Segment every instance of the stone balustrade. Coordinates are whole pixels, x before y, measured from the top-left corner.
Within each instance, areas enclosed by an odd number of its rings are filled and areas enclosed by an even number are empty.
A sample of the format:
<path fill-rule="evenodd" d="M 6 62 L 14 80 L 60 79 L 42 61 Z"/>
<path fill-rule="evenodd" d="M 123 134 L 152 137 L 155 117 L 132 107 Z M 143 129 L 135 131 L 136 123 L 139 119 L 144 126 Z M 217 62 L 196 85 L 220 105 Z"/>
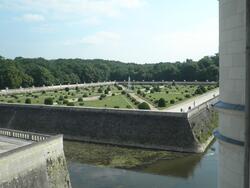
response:
<path fill-rule="evenodd" d="M 29 140 L 37 142 L 44 140 L 50 137 L 49 135 L 38 134 L 38 133 L 27 132 L 16 130 L 1 128 L 0 129 L 0 135 L 5 136 L 17 138 L 22 139 Z"/>

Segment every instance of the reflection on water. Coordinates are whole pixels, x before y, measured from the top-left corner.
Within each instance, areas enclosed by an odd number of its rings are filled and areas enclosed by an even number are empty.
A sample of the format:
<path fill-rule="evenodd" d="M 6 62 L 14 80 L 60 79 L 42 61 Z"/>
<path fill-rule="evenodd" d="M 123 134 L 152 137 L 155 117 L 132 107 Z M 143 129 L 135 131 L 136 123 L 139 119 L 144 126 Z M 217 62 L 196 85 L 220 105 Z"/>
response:
<path fill-rule="evenodd" d="M 90 188 L 160 188 L 201 188 L 211 188 L 216 187 L 217 177 L 217 142 L 212 145 L 213 149 L 209 149 L 204 155 L 193 155 L 180 159 L 173 160 L 169 161 L 159 161 L 146 167 L 133 171 L 101 167 L 97 167 L 89 165 L 78 163 L 73 162 L 69 162 L 69 168 L 71 179 L 72 186 L 75 188 L 81 187 Z"/>

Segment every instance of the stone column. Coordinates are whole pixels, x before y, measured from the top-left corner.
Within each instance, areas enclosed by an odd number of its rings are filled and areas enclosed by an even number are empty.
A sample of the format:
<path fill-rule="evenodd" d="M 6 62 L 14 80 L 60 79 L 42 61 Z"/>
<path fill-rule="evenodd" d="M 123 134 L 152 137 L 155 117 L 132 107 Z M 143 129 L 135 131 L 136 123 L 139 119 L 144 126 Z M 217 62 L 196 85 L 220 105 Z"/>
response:
<path fill-rule="evenodd" d="M 219 47 L 220 59 L 220 101 L 215 105 L 219 112 L 219 128 L 215 135 L 218 139 L 219 145 L 218 180 L 218 188 L 243 188 L 244 176 L 244 142 L 245 118 L 244 114 L 245 104 L 245 83 L 246 75 L 245 71 L 246 59 L 246 0 L 219 0 L 220 18 L 220 37 L 219 41 L 220 45 Z"/>

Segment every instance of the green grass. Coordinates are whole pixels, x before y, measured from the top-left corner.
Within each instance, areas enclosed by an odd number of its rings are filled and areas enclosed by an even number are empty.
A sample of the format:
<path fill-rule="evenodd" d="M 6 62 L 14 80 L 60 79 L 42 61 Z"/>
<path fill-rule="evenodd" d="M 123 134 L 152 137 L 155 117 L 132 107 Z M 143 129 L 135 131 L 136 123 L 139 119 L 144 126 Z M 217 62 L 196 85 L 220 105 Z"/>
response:
<path fill-rule="evenodd" d="M 74 89 L 70 89 L 69 91 L 62 90 L 56 91 L 48 91 L 44 93 L 40 92 L 32 93 L 27 93 L 12 95 L 4 96 L 0 96 L 0 102 L 5 103 L 18 103 L 23 104 L 27 98 L 31 98 L 31 104 L 44 104 L 44 100 L 49 97 L 53 99 L 54 103 L 58 105 L 65 105 L 67 104 L 62 104 L 64 100 L 68 100 L 71 104 L 75 106 L 96 107 L 105 107 L 112 108 L 116 107 L 123 108 L 138 108 L 126 95 L 121 95 L 121 90 L 119 90 L 114 86 L 110 86 L 111 90 L 110 95 L 113 93 L 116 96 L 108 96 L 101 100 L 88 101 L 78 102 L 78 98 L 85 98 L 84 95 L 87 97 L 97 96 L 99 97 L 102 93 L 98 93 L 99 86 L 94 87 L 82 88 L 78 90 Z M 181 85 L 174 86 L 168 85 L 161 85 L 161 92 L 148 93 L 145 88 L 152 88 L 152 85 L 133 85 L 135 94 L 139 88 L 146 96 L 142 98 L 156 107 L 158 105 L 154 102 L 163 97 L 167 102 L 166 104 L 167 106 L 163 108 L 158 109 L 163 109 L 181 102 L 188 99 L 184 95 L 188 94 L 192 97 L 195 91 L 198 86 L 193 85 L 189 86 Z M 103 93 L 108 86 L 101 86 Z M 173 104 L 170 103 L 171 100 L 175 100 L 175 103 Z M 60 96 L 63 96 L 63 100 L 59 100 Z M 168 93 L 165 92 L 168 91 Z"/>
<path fill-rule="evenodd" d="M 112 108 L 120 106 L 118 107 L 121 108 L 127 108 L 127 106 L 131 106 L 131 104 L 126 101 L 122 95 L 118 95 L 114 96 L 106 97 L 104 99 L 100 100 L 90 101 L 86 101 L 84 102 L 84 106 L 93 107 L 107 107 Z"/>
<path fill-rule="evenodd" d="M 139 96 L 145 99 L 148 102 L 157 107 L 157 103 L 154 103 L 160 99 L 160 98 L 164 98 L 166 101 L 166 107 L 158 108 L 159 109 L 164 109 L 179 103 L 189 99 L 189 98 L 184 96 L 186 95 L 190 95 L 190 98 L 195 96 L 195 90 L 196 90 L 198 86 L 194 85 L 178 85 L 174 86 L 166 85 L 161 85 L 161 91 L 159 92 L 150 93 L 145 91 L 145 88 L 150 86 L 146 85 L 148 86 L 141 86 L 139 87 L 135 86 L 136 89 L 134 90 L 135 94 L 138 88 L 140 88 L 146 95 L 145 97 Z M 173 104 L 170 103 L 171 100 L 175 100 L 175 103 Z M 209 86 L 205 86 L 206 90 L 208 87 Z"/>

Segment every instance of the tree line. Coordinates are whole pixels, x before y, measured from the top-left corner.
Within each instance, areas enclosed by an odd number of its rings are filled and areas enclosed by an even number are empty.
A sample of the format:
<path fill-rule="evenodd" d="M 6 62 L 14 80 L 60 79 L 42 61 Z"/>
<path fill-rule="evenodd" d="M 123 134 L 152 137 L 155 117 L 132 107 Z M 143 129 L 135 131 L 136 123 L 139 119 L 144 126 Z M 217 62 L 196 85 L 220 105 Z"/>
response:
<path fill-rule="evenodd" d="M 174 80 L 179 81 L 187 80 L 185 81 L 192 81 L 196 80 L 201 81 L 218 81 L 219 73 L 219 56 L 217 54 L 213 56 L 206 56 L 198 61 L 194 61 L 189 59 L 183 62 L 174 62 L 176 63 L 163 62 L 155 64 L 146 64 L 124 63 L 118 61 L 114 61 L 98 59 L 63 59 L 47 60 L 43 58 L 29 58 L 17 57 L 14 59 L 8 59 L 0 56 L 0 88 L 3 89 L 7 87 L 9 88 L 13 88 L 49 85 L 56 85 L 60 84 L 92 82 L 113 80 L 120 81 L 127 80 L 129 75 L 132 80 L 143 81 L 141 80 L 150 81 L 152 80 L 159 81 L 163 80 L 168 81 Z"/>

